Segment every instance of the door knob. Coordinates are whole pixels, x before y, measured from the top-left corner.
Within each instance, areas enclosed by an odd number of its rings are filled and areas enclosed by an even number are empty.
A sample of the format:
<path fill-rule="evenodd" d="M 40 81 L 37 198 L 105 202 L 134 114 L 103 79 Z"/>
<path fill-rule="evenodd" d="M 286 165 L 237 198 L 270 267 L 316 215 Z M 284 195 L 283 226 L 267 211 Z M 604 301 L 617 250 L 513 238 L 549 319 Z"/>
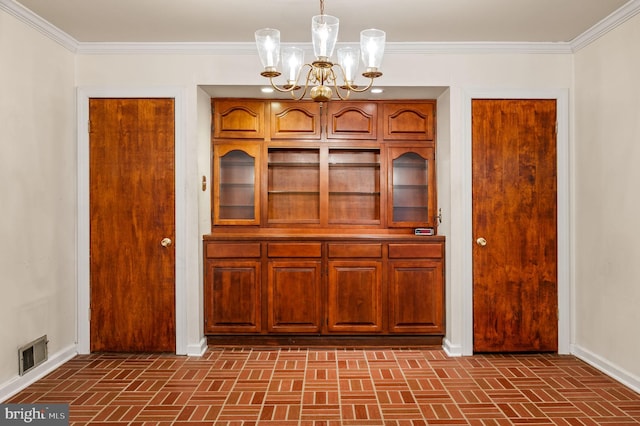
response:
<path fill-rule="evenodd" d="M 478 245 L 483 247 L 487 245 L 487 242 L 485 238 L 481 237 L 477 239 L 476 242 Z"/>
<path fill-rule="evenodd" d="M 161 240 L 161 244 L 163 247 L 167 247 L 171 246 L 172 242 L 173 241 L 169 238 L 164 238 Z"/>

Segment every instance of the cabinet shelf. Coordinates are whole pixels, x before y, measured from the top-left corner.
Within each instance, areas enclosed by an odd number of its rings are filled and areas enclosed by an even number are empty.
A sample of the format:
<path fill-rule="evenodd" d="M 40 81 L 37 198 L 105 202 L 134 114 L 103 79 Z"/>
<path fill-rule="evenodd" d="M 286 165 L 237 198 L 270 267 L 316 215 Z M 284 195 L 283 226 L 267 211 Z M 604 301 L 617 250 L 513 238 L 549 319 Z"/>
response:
<path fill-rule="evenodd" d="M 252 161 L 241 161 L 233 160 L 226 161 L 224 164 L 225 167 L 246 167 L 253 168 L 254 166 L 254 162 Z"/>
<path fill-rule="evenodd" d="M 241 188 L 249 188 L 253 189 L 254 185 L 253 183 L 229 183 L 224 182 L 220 183 L 220 188 L 230 188 L 228 189 L 236 188 L 240 189 Z"/>
<path fill-rule="evenodd" d="M 306 168 L 312 168 L 316 169 L 319 168 L 319 163 L 292 163 L 279 162 L 275 163 L 268 163 L 268 167 L 271 168 L 301 168 L 299 167 Z"/>
<path fill-rule="evenodd" d="M 402 184 L 400 185 L 393 185 L 393 189 L 396 190 L 425 190 L 429 189 L 427 184 L 423 184 L 407 185 Z"/>
<path fill-rule="evenodd" d="M 277 194 L 298 195 L 317 195 L 320 193 L 317 191 L 303 191 L 295 190 L 291 191 L 287 190 L 270 190 L 269 189 L 268 194 Z"/>
<path fill-rule="evenodd" d="M 329 163 L 329 167 L 332 168 L 337 168 L 341 167 L 348 168 L 380 168 L 380 164 L 378 163 Z"/>
<path fill-rule="evenodd" d="M 330 190 L 329 195 L 352 195 L 356 196 L 358 195 L 371 196 L 380 196 L 380 192 L 376 191 L 331 191 Z"/>
<path fill-rule="evenodd" d="M 400 163 L 394 165 L 395 168 L 398 169 L 406 168 L 411 169 L 419 169 L 426 170 L 427 168 L 426 164 L 422 163 L 398 162 Z"/>

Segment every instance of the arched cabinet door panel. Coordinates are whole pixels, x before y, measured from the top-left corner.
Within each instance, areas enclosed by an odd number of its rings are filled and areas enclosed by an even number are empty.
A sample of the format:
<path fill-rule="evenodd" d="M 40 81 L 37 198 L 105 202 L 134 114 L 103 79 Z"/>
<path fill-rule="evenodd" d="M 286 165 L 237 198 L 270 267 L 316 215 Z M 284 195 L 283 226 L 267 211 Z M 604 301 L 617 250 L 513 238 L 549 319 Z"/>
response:
<path fill-rule="evenodd" d="M 259 216 L 260 161 L 260 145 L 256 143 L 248 143 L 246 144 L 228 144 L 214 145 L 213 190 L 213 225 L 259 225 Z"/>
<path fill-rule="evenodd" d="M 378 104 L 367 102 L 327 102 L 327 139 L 348 140 L 377 140 L 377 114 Z"/>
<path fill-rule="evenodd" d="M 265 136 L 265 107 L 263 101 L 251 101 L 247 100 L 242 102 L 235 100 L 220 100 L 212 102 L 213 115 L 212 132 L 214 138 L 253 139 L 263 139 Z"/>
<path fill-rule="evenodd" d="M 270 105 L 270 117 L 271 139 L 277 139 L 320 140 L 321 134 L 321 107 L 320 103 L 314 102 L 290 101 L 273 101 Z"/>
<path fill-rule="evenodd" d="M 389 227 L 436 227 L 436 198 L 435 175 L 435 160 L 433 148 L 399 147 L 390 147 L 388 157 L 388 214 Z"/>
<path fill-rule="evenodd" d="M 400 103 L 384 103 L 382 116 L 383 124 L 383 139 L 391 141 L 395 140 L 404 141 L 433 141 L 435 137 L 435 102 L 404 102 Z"/>

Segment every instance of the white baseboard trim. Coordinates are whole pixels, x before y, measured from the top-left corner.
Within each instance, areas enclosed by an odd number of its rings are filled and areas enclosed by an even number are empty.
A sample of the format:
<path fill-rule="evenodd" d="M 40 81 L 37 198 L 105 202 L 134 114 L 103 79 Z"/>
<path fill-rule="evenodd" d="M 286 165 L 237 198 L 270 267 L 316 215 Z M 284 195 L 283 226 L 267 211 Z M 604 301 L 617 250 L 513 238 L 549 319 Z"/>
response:
<path fill-rule="evenodd" d="M 39 380 L 59 367 L 74 357 L 78 354 L 76 345 L 71 345 L 49 356 L 47 361 L 22 376 L 16 376 L 4 383 L 0 384 L 0 401 L 5 401 L 25 388 Z"/>
<path fill-rule="evenodd" d="M 636 376 L 612 363 L 606 359 L 588 350 L 577 345 L 572 345 L 571 353 L 578 358 L 628 387 L 632 389 L 636 392 L 640 393 L 640 377 Z"/>
<path fill-rule="evenodd" d="M 463 354 L 461 345 L 453 345 L 449 340 L 445 338 L 443 341 L 443 349 L 448 356 L 453 357 L 461 357 Z"/>
<path fill-rule="evenodd" d="M 196 356 L 198 357 L 203 356 L 207 349 L 208 348 L 207 341 L 206 337 L 203 337 L 198 344 L 191 344 L 187 345 L 187 351 L 186 355 L 189 356 Z"/>

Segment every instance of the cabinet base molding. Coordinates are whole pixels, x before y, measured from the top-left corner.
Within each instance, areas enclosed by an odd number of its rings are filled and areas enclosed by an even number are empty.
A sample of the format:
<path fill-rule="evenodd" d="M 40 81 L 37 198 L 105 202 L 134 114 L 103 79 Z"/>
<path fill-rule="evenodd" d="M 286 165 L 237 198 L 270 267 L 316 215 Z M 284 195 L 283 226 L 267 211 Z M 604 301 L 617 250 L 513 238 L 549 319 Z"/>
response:
<path fill-rule="evenodd" d="M 274 335 L 208 335 L 207 340 L 209 347 L 232 346 L 255 347 L 315 347 L 360 348 L 373 347 L 377 348 L 386 347 L 405 347 L 435 349 L 442 349 L 443 336 L 338 336 Z"/>

